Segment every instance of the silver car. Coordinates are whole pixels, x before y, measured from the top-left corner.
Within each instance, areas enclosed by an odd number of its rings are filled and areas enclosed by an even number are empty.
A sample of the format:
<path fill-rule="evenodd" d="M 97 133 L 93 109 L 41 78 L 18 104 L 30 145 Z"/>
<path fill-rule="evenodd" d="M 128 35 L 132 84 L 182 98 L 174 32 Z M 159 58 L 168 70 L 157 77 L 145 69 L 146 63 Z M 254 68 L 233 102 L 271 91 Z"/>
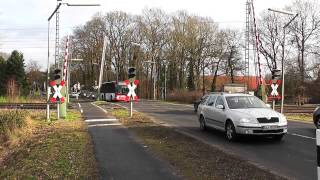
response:
<path fill-rule="evenodd" d="M 239 135 L 265 135 L 272 136 L 276 140 L 281 140 L 283 136 L 287 133 L 287 121 L 284 115 L 273 110 L 262 101 L 258 98 L 252 95 L 242 94 L 232 94 L 222 93 L 220 94 L 210 94 L 208 98 L 203 102 L 199 105 L 197 113 L 198 115 L 201 130 L 205 130 L 207 127 L 211 127 L 220 130 L 224 131 L 228 140 L 233 141 L 237 139 Z"/>

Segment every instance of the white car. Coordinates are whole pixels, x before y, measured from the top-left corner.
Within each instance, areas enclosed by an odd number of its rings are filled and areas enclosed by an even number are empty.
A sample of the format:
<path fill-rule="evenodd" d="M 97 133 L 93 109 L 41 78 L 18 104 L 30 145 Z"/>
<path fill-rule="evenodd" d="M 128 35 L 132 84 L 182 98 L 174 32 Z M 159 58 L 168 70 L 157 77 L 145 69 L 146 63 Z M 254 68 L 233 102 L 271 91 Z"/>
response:
<path fill-rule="evenodd" d="M 208 98 L 203 102 L 199 105 L 197 113 L 198 115 L 201 130 L 205 130 L 207 127 L 211 127 L 220 130 L 224 131 L 228 140 L 232 141 L 236 140 L 239 135 L 263 135 L 272 136 L 276 140 L 281 140 L 283 136 L 287 133 L 287 121 L 284 115 L 273 110 L 262 101 L 258 98 L 252 95 L 242 94 L 232 94 L 222 93 L 220 94 L 210 94 Z"/>

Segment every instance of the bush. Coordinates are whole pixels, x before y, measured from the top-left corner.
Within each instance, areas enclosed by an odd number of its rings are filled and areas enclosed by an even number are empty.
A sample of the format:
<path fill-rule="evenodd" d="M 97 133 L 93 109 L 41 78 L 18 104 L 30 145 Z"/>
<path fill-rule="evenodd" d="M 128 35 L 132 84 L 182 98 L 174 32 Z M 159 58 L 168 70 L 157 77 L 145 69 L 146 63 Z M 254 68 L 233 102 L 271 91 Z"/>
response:
<path fill-rule="evenodd" d="M 202 96 L 202 91 L 191 91 L 179 90 L 175 90 L 168 93 L 167 98 L 167 100 L 171 101 L 175 101 L 183 103 L 192 103 L 197 100 Z"/>
<path fill-rule="evenodd" d="M 0 141 L 1 143 L 2 139 L 7 137 L 9 133 L 13 131 L 17 128 L 19 128 L 23 127 L 26 123 L 26 118 L 28 114 L 27 111 L 15 110 L 8 110 L 4 111 L 0 111 Z"/>

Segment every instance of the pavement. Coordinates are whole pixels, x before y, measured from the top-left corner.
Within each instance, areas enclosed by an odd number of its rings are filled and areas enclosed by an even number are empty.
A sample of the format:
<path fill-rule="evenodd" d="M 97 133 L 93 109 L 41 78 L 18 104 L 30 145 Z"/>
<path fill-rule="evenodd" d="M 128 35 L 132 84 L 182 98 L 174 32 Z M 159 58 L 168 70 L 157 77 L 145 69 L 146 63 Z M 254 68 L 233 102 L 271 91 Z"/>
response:
<path fill-rule="evenodd" d="M 109 115 L 106 111 L 88 102 L 78 104 L 80 109 L 83 113 L 85 120 L 88 125 L 88 129 L 93 141 L 94 147 L 94 151 L 98 166 L 101 179 L 116 180 L 138 179 L 141 180 L 171 180 L 182 179 L 175 172 L 168 163 L 159 159 L 148 151 L 148 147 L 138 142 L 138 140 L 124 127 L 113 117 Z"/>
<path fill-rule="evenodd" d="M 245 138 L 238 142 L 232 143 L 228 142 L 222 132 L 212 129 L 205 132 L 200 131 L 198 119 L 191 105 L 168 103 L 157 101 L 149 101 L 143 100 L 133 104 L 134 110 L 145 113 L 166 125 L 171 126 L 204 142 L 220 149 L 226 152 L 237 156 L 258 166 L 268 170 L 276 174 L 292 179 L 297 179 L 306 180 L 317 179 L 316 146 L 316 141 L 315 128 L 313 124 L 300 122 L 288 121 L 288 133 L 281 142 L 276 142 L 270 139 L 262 138 Z M 128 107 L 128 103 L 120 103 L 119 105 Z"/>

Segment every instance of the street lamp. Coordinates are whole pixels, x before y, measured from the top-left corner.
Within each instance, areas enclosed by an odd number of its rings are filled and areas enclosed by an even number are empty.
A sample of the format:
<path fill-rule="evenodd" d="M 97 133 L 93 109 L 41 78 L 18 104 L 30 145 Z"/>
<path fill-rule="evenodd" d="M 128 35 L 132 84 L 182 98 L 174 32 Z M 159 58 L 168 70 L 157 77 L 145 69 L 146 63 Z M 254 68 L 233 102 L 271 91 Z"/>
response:
<path fill-rule="evenodd" d="M 285 31 L 286 27 L 288 27 L 298 15 L 298 13 L 295 13 L 281 10 L 277 10 L 269 8 L 268 9 L 269 11 L 273 11 L 274 12 L 283 14 L 288 15 L 295 16 L 293 17 L 292 17 L 288 23 L 283 26 L 283 41 L 282 56 L 282 60 L 281 64 L 282 64 L 281 70 L 282 78 L 281 100 L 281 104 L 280 113 L 283 113 L 284 99 L 284 68 L 284 56 L 285 40 Z"/>
<path fill-rule="evenodd" d="M 100 6 L 100 4 L 78 4 L 62 3 L 58 3 L 57 7 L 55 9 L 51 15 L 49 17 L 47 21 L 48 21 L 48 41 L 47 64 L 47 84 L 46 88 L 47 90 L 47 110 L 46 112 L 47 120 L 50 121 L 50 112 L 49 101 L 49 94 L 48 87 L 50 76 L 49 78 L 50 70 L 49 64 L 50 62 L 50 52 L 49 50 L 50 46 L 49 41 L 50 43 L 50 21 L 52 18 L 56 13 L 59 9 L 61 5 L 74 6 Z M 62 0 L 57 0 L 60 1 Z"/>

